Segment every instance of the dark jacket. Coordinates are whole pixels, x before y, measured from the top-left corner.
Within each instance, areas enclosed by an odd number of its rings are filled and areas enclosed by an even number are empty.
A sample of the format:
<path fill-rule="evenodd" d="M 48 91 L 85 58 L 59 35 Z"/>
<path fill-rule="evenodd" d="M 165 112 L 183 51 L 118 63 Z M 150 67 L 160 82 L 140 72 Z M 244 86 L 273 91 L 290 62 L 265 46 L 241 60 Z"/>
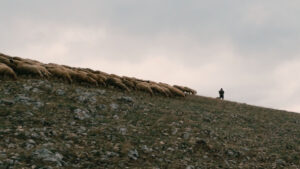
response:
<path fill-rule="evenodd" d="M 220 95 L 224 95 L 224 91 L 221 87 L 221 90 L 219 92 Z"/>

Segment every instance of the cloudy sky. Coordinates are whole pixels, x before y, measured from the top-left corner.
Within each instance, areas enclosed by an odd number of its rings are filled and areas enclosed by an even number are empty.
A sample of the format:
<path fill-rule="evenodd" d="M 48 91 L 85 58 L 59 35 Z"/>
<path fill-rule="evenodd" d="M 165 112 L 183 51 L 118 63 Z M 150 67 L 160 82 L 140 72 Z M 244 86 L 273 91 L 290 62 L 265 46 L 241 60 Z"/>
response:
<path fill-rule="evenodd" d="M 87 67 L 111 73 L 188 86 L 197 90 L 199 95 L 216 97 L 221 86 L 225 89 L 225 98 L 233 101 L 286 110 L 300 112 L 300 21 L 300 0 L 294 0 L 285 1 L 279 0 L 254 0 L 248 1 L 232 0 L 109 0 L 0 0 L 0 53 L 34 59 L 47 63 L 51 62 L 79 67 Z"/>

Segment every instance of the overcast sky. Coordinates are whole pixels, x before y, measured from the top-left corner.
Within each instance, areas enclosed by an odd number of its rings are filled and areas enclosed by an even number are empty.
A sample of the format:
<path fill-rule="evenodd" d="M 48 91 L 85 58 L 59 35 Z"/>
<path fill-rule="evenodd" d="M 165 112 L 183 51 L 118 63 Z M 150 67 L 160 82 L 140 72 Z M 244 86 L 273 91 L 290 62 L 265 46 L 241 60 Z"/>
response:
<path fill-rule="evenodd" d="M 225 99 L 255 105 L 292 111 L 300 112 L 300 7 L 300 0 L 253 0 L 249 1 L 231 0 L 99 0 L 0 0 L 0 53 L 34 59 L 47 63 L 51 62 L 79 67 L 88 67 L 106 72 L 181 85 L 188 86 L 197 90 L 199 95 L 217 97 L 219 88 L 223 87 L 225 91 Z"/>

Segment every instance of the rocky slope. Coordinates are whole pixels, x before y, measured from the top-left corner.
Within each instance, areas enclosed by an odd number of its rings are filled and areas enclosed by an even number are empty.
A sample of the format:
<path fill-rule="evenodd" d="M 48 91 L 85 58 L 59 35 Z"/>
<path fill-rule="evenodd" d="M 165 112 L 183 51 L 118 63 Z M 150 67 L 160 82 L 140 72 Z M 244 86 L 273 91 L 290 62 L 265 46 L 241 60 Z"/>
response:
<path fill-rule="evenodd" d="M 0 168 L 155 168 L 184 168 L 188 169 L 227 168 L 300 168 L 300 114 L 263 108 L 198 96 L 168 98 L 161 96 L 149 96 L 149 94 L 137 91 L 131 92 L 115 89 L 100 87 L 86 87 L 73 84 L 72 85 L 53 80 L 29 79 L 18 79 L 17 81 L 9 80 L 0 80 Z"/>

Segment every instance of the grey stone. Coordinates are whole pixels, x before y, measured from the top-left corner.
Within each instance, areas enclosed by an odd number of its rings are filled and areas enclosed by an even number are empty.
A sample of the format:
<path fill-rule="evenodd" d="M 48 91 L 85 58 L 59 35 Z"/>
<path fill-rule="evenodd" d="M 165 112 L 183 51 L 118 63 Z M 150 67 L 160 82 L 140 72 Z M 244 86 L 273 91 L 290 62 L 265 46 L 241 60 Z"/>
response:
<path fill-rule="evenodd" d="M 153 151 L 153 149 L 152 148 L 148 148 L 148 146 L 146 145 L 144 145 L 140 148 L 142 149 L 144 153 L 149 153 Z"/>
<path fill-rule="evenodd" d="M 111 103 L 110 105 L 111 109 L 116 110 L 119 108 L 119 105 L 115 103 Z"/>
<path fill-rule="evenodd" d="M 76 119 L 83 120 L 89 118 L 90 118 L 90 114 L 89 116 L 85 110 L 77 109 L 75 109 L 74 111 L 75 117 Z"/>
<path fill-rule="evenodd" d="M 25 112 L 26 115 L 29 116 L 33 116 L 33 113 L 28 111 L 29 112 Z"/>
<path fill-rule="evenodd" d="M 33 88 L 32 91 L 34 93 L 39 93 L 41 91 L 37 88 Z"/>
<path fill-rule="evenodd" d="M 19 101 L 24 102 L 28 102 L 32 100 L 30 98 L 20 94 L 18 96 L 17 94 L 16 100 Z"/>
<path fill-rule="evenodd" d="M 84 96 L 80 96 L 76 99 L 80 102 L 85 102 L 87 99 L 88 98 Z"/>
<path fill-rule="evenodd" d="M 31 135 L 32 138 L 39 138 L 39 136 L 36 132 L 32 132 Z"/>
<path fill-rule="evenodd" d="M 0 159 L 5 159 L 7 156 L 5 152 L 1 152 L 0 155 Z"/>
<path fill-rule="evenodd" d="M 194 169 L 196 168 L 192 165 L 189 165 L 185 168 L 188 169 Z"/>
<path fill-rule="evenodd" d="M 119 117 L 118 115 L 114 115 L 113 117 L 116 121 L 117 119 L 118 121 Z"/>
<path fill-rule="evenodd" d="M 131 97 L 125 96 L 121 96 L 123 97 L 120 97 L 116 100 L 123 102 L 129 103 L 133 103 L 134 101 Z"/>
<path fill-rule="evenodd" d="M 7 162 L 9 165 L 13 166 L 15 162 L 16 161 L 12 159 L 8 159 Z"/>
<path fill-rule="evenodd" d="M 128 153 L 128 156 L 130 159 L 137 160 L 139 157 L 138 151 L 135 149 L 134 150 L 130 150 Z"/>
<path fill-rule="evenodd" d="M 119 131 L 122 135 L 126 135 L 127 131 L 127 128 L 120 128 Z"/>
<path fill-rule="evenodd" d="M 32 87 L 33 86 L 29 86 L 25 84 L 23 84 L 23 89 L 27 91 L 29 91 Z"/>
<path fill-rule="evenodd" d="M 95 104 L 97 102 L 97 98 L 94 96 L 90 97 L 89 97 L 88 101 L 90 102 L 88 103 Z"/>
<path fill-rule="evenodd" d="M 65 91 L 61 89 L 57 89 L 59 90 L 56 90 L 56 95 L 61 96 L 63 96 L 65 93 Z"/>
<path fill-rule="evenodd" d="M 12 143 L 8 144 L 8 147 L 9 149 L 17 147 L 16 146 L 16 145 Z"/>
<path fill-rule="evenodd" d="M 2 99 L 1 101 L 0 99 L 0 103 L 2 103 L 6 105 L 11 105 L 15 104 L 15 101 L 10 99 Z"/>
<path fill-rule="evenodd" d="M 29 144 L 36 144 L 36 142 L 34 140 L 30 139 L 27 141 Z"/>
<path fill-rule="evenodd" d="M 98 89 L 97 92 L 98 94 L 103 95 L 106 93 L 106 92 L 107 91 Z"/>
<path fill-rule="evenodd" d="M 233 156 L 234 154 L 234 152 L 230 150 L 229 149 L 226 153 L 230 156 Z"/>
<path fill-rule="evenodd" d="M 28 150 L 32 149 L 33 147 L 34 149 L 34 145 L 29 143 L 26 143 L 25 145 L 25 149 Z"/>
<path fill-rule="evenodd" d="M 86 128 L 82 126 L 80 126 L 77 130 L 77 131 L 79 134 L 83 134 L 86 130 Z"/>
<path fill-rule="evenodd" d="M 279 165 L 285 166 L 286 164 L 286 162 L 282 159 L 276 159 L 276 164 Z"/>
<path fill-rule="evenodd" d="M 76 88 L 75 91 L 77 94 L 81 94 L 82 92 L 83 91 L 79 88 Z"/>
<path fill-rule="evenodd" d="M 174 149 L 170 147 L 166 150 L 173 152 L 174 150 Z"/>
<path fill-rule="evenodd" d="M 49 150 L 45 148 L 41 148 L 43 149 L 39 149 L 33 152 L 33 158 L 42 160 L 46 162 L 53 162 L 57 164 L 57 166 L 62 166 L 63 160 L 62 162 L 63 157 L 60 153 L 56 152 L 57 153 L 54 153 Z"/>
<path fill-rule="evenodd" d="M 106 105 L 102 104 L 100 104 L 96 106 L 96 110 L 97 109 L 103 110 L 106 109 Z"/>
<path fill-rule="evenodd" d="M 38 102 L 34 102 L 34 106 L 36 106 L 36 108 L 40 108 L 44 106 L 44 103 L 42 102 L 36 101 Z"/>
<path fill-rule="evenodd" d="M 190 135 L 190 133 L 185 132 L 183 135 L 183 137 L 185 140 L 189 139 Z"/>
<path fill-rule="evenodd" d="M 173 128 L 172 131 L 172 135 L 176 135 L 178 131 L 178 128 Z"/>
<path fill-rule="evenodd" d="M 120 155 L 114 152 L 108 151 L 106 151 L 106 155 L 109 157 L 116 157 Z"/>
<path fill-rule="evenodd" d="M 85 103 L 88 102 L 92 104 L 95 104 L 97 102 L 97 98 L 96 98 L 95 94 L 88 92 L 83 92 L 85 93 L 80 93 L 80 97 L 79 95 L 77 99 L 80 103 L 81 102 Z"/>

